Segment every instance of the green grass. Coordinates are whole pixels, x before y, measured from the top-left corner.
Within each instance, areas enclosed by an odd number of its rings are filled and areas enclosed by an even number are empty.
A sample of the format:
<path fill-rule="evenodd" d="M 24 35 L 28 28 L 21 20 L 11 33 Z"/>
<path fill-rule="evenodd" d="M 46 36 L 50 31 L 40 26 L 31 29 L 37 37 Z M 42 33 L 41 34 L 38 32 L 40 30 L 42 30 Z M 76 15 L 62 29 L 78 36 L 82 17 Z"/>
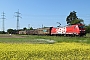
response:
<path fill-rule="evenodd" d="M 11 36 L 7 34 L 8 35 L 4 34 L 6 35 L 0 35 L 0 42 L 3 43 L 39 43 L 40 42 L 44 43 L 45 42 L 46 43 L 44 40 L 43 42 L 40 40 L 40 41 L 36 39 L 43 39 L 48 40 L 53 40 L 57 42 L 72 42 L 85 43 L 90 43 L 90 34 L 88 34 L 84 37 L 70 37 L 56 36 L 45 36 L 31 35 L 11 35 Z"/>

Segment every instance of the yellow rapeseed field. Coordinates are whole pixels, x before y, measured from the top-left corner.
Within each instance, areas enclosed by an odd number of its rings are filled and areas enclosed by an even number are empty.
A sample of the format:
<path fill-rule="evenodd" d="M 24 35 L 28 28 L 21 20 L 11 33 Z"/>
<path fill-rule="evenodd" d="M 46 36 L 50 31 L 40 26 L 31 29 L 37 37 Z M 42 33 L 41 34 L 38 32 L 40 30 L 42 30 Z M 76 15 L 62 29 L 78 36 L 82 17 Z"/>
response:
<path fill-rule="evenodd" d="M 90 60 L 90 44 L 78 43 L 62 43 L 48 44 L 36 44 L 22 43 L 0 43 L 0 60 Z"/>

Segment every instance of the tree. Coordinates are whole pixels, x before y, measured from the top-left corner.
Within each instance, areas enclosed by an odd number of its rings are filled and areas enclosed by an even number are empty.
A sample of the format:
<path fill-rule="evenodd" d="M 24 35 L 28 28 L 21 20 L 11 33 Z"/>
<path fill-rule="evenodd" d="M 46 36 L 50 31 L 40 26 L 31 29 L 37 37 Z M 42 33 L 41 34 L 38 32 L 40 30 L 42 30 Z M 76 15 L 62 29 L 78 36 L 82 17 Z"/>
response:
<path fill-rule="evenodd" d="M 33 30 L 32 26 L 31 28 L 30 26 L 30 30 Z"/>
<path fill-rule="evenodd" d="M 23 30 L 27 30 L 26 26 L 25 28 L 24 26 Z"/>
<path fill-rule="evenodd" d="M 13 29 L 9 29 L 6 31 L 10 34 L 12 34 L 13 33 Z"/>
<path fill-rule="evenodd" d="M 0 34 L 6 34 L 6 32 L 4 31 L 0 31 Z"/>
<path fill-rule="evenodd" d="M 9 29 L 8 28 L 7 33 L 12 34 L 18 34 L 19 30 L 13 29 Z"/>
<path fill-rule="evenodd" d="M 73 20 L 71 21 L 71 25 L 75 24 L 79 24 L 80 23 L 85 24 L 83 22 L 85 21 L 82 19 L 78 19 L 80 18 Z"/>
<path fill-rule="evenodd" d="M 85 26 L 86 30 L 86 33 L 90 33 L 90 24 Z"/>
<path fill-rule="evenodd" d="M 69 16 L 67 16 L 66 20 L 68 25 L 78 24 L 79 23 L 83 22 L 83 19 L 78 18 L 75 11 L 71 12 L 70 12 Z"/>

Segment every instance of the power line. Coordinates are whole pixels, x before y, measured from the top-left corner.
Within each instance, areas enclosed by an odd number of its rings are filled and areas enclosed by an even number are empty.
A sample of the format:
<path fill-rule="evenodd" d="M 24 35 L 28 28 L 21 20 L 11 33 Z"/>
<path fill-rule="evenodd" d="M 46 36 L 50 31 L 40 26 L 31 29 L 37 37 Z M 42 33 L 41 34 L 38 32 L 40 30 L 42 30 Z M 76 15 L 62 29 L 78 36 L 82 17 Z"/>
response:
<path fill-rule="evenodd" d="M 21 18 L 20 14 L 21 14 L 19 11 L 18 9 L 18 11 L 14 13 L 18 14 L 15 16 L 17 19 L 17 30 L 18 30 L 20 26 L 19 25 L 19 18 Z"/>
<path fill-rule="evenodd" d="M 3 12 L 1 16 L 3 17 L 1 18 L 3 21 L 3 25 L 2 23 L 3 32 L 5 30 L 4 23 L 5 18 L 6 20 L 5 15 L 5 13 Z"/>

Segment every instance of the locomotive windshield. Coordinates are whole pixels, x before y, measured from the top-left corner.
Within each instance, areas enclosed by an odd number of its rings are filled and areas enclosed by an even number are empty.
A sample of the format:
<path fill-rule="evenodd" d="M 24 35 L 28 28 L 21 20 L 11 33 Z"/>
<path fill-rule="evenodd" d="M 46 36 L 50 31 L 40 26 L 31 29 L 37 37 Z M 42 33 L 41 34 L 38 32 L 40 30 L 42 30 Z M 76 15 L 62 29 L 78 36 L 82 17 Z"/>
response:
<path fill-rule="evenodd" d="M 79 26 L 80 29 L 83 29 L 85 27 L 83 26 Z"/>

